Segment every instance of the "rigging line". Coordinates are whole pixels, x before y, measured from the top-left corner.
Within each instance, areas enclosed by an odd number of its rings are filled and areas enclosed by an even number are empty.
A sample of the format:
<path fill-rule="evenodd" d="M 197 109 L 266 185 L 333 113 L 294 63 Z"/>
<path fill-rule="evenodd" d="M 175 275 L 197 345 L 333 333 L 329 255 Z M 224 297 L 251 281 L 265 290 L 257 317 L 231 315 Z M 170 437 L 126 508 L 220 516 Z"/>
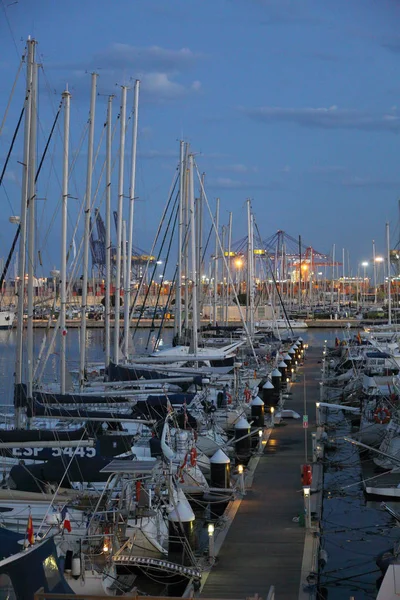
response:
<path fill-rule="evenodd" d="M 2 171 L 0 177 L 0 185 L 2 185 L 6 170 L 15 142 L 18 133 L 22 120 L 22 119 L 25 109 L 26 102 L 28 98 L 28 94 L 24 100 L 24 104 L 19 117 L 11 142 Z"/>
<path fill-rule="evenodd" d="M 133 313 L 135 309 L 136 302 L 142 290 L 145 279 L 146 278 L 150 262 L 150 257 L 152 256 L 159 237 L 160 236 L 162 227 L 173 195 L 178 181 L 179 173 L 177 172 L 174 179 L 173 179 L 169 193 L 167 204 L 163 212 L 161 219 L 159 223 L 157 232 L 151 248 L 150 253 L 137 290 L 131 307 L 130 312 L 129 318 L 132 319 Z M 141 311 L 141 315 L 137 321 L 135 329 L 133 333 L 132 338 L 134 338 L 136 332 L 142 316 L 145 304 L 143 304 Z"/>
<path fill-rule="evenodd" d="M 148 348 L 152 330 L 154 327 L 156 309 L 158 305 L 162 287 L 165 275 L 165 270 L 167 267 L 169 261 L 169 257 L 178 217 L 178 209 L 177 205 L 178 199 L 178 194 L 177 194 L 174 205 L 172 209 L 170 217 L 167 226 L 163 242 L 163 245 L 166 238 L 171 222 L 173 215 L 174 210 L 175 212 L 175 216 L 172 229 L 166 257 L 164 266 L 163 273 L 159 287 L 154 311 L 151 325 L 147 342 L 146 347 L 146 351 Z M 160 251 L 161 254 L 162 247 Z"/>
<path fill-rule="evenodd" d="M 5 277 L 6 277 L 11 260 L 20 234 L 21 229 L 21 225 L 19 224 L 16 232 L 14 238 L 11 248 L 2 272 L 0 279 L 0 290 L 2 290 Z M 42 157 L 37 170 L 35 178 L 35 184 L 36 184 L 46 155 L 53 132 L 61 110 L 61 102 L 53 124 L 47 143 L 43 152 Z M 20 116 L 20 120 L 18 124 L 18 128 L 22 119 L 23 109 Z M 29 207 L 29 197 L 27 200 L 27 204 Z M 16 138 L 17 129 L 15 135 Z M 15 141 L 15 138 L 12 139 Z"/>
<path fill-rule="evenodd" d="M 171 297 L 173 293 L 174 288 L 176 284 L 177 273 L 178 269 L 177 266 L 176 266 L 173 278 L 172 279 L 171 285 L 169 289 L 169 292 L 165 306 L 168 307 L 170 303 Z M 157 349 L 160 339 L 166 317 L 166 311 L 164 311 L 162 315 L 161 323 L 160 324 L 157 337 L 154 345 L 154 349 Z"/>
<path fill-rule="evenodd" d="M 10 95 L 8 103 L 1 123 L 0 126 L 0 137 L 8 114 L 8 113 L 18 80 L 22 67 L 25 61 L 25 54 L 24 54 L 21 59 L 19 67 L 16 75 Z"/>
<path fill-rule="evenodd" d="M 295 337 L 289 318 L 287 314 L 286 308 L 284 304 L 279 290 L 277 284 L 273 270 L 271 265 L 269 261 L 270 270 L 275 287 L 277 293 L 279 298 L 280 303 L 282 308 L 288 325 L 288 329 L 290 329 L 292 336 Z M 259 237 L 261 241 L 261 237 L 257 222 L 254 222 Z M 268 258 L 267 256 L 267 260 L 268 262 Z"/>
<path fill-rule="evenodd" d="M 4 14 L 11 36 L 13 40 L 14 46 L 17 53 L 18 57 L 20 57 L 20 52 L 17 45 L 13 30 L 11 26 L 10 20 L 9 20 L 4 2 L 4 0 L 1 0 L 1 2 Z"/>

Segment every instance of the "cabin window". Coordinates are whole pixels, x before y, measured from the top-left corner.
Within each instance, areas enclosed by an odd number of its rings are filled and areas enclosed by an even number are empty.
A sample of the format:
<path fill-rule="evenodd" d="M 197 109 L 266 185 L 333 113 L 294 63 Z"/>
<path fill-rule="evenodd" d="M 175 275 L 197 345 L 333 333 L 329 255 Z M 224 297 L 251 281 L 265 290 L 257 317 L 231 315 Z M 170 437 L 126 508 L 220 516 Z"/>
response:
<path fill-rule="evenodd" d="M 43 567 L 49 591 L 51 592 L 58 584 L 61 580 L 57 562 L 55 556 L 51 553 L 43 562 Z"/>
<path fill-rule="evenodd" d="M 17 600 L 17 597 L 15 593 L 11 579 L 5 572 L 0 575 L 0 600 Z"/>

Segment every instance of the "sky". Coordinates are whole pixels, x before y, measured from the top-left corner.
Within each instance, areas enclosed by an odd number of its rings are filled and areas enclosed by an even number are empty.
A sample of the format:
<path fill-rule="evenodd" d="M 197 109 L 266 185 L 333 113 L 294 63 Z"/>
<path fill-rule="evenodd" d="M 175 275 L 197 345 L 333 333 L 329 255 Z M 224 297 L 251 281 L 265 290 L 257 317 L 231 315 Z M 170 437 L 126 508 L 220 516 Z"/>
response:
<path fill-rule="evenodd" d="M 62 93 L 67 84 L 71 94 L 71 150 L 75 163 L 70 183 L 70 234 L 85 191 L 86 145 L 84 134 L 89 109 L 91 72 L 98 72 L 95 146 L 98 152 L 94 181 L 103 215 L 101 169 L 105 154 L 103 132 L 108 94 L 114 94 L 114 116 L 119 112 L 121 85 L 129 85 L 128 114 L 132 109 L 134 79 L 141 80 L 135 221 L 135 245 L 149 251 L 176 170 L 180 138 L 189 142 L 200 171 L 205 172 L 207 196 L 213 208 L 218 196 L 221 204 L 221 223 L 227 223 L 229 210 L 233 212 L 233 240 L 246 236 L 246 198 L 251 198 L 256 222 L 265 240 L 281 229 L 322 253 L 330 253 L 334 243 L 339 255 L 345 247 L 353 272 L 362 261 L 371 261 L 373 238 L 379 255 L 385 252 L 385 221 L 391 222 L 392 247 L 399 239 L 400 159 L 400 33 L 400 1 L 390 0 L 72 0 L 0 0 L 0 127 L 7 112 L 0 136 L 0 166 L 4 162 L 24 99 L 24 81 L 21 75 L 9 100 L 28 35 L 36 38 L 40 77 L 38 153 L 43 149 Z M 61 122 L 38 184 L 38 233 L 44 273 L 59 261 L 59 211 L 62 165 Z M 0 191 L 0 254 L 6 255 L 13 233 L 8 216 L 20 213 L 22 138 L 21 131 Z M 116 204 L 117 165 L 113 175 L 113 200 Z M 125 190 L 129 189 L 129 160 L 127 156 Z M 117 156 L 118 131 L 113 146 Z"/>

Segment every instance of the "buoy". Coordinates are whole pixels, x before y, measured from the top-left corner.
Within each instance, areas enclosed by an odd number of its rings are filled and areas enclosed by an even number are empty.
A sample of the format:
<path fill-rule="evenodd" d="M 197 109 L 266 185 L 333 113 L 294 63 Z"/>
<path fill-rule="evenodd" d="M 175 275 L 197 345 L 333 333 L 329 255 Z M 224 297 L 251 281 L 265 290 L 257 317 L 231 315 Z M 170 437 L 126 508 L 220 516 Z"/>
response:
<path fill-rule="evenodd" d="M 72 559 L 71 570 L 71 575 L 76 579 L 78 579 L 81 574 L 81 561 L 80 557 L 75 555 Z"/>
<path fill-rule="evenodd" d="M 264 412 L 265 410 L 264 403 L 258 396 L 252 400 L 250 404 L 251 410 L 251 418 L 253 422 L 253 427 L 264 427 Z"/>
<path fill-rule="evenodd" d="M 235 425 L 235 451 L 238 458 L 244 459 L 249 457 L 251 453 L 251 439 L 250 432 L 251 430 L 250 425 L 246 419 L 243 416 Z"/>
<path fill-rule="evenodd" d="M 385 407 L 379 407 L 375 410 L 374 415 L 374 419 L 375 423 L 380 424 L 385 424 L 389 422 L 391 418 L 391 414 L 389 410 Z"/>

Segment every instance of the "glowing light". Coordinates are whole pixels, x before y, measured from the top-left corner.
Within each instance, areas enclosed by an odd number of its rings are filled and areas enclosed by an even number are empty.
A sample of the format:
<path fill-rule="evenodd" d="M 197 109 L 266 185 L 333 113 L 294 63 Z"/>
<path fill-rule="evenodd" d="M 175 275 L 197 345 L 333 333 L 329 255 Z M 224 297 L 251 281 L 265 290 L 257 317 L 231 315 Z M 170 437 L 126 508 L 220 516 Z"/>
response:
<path fill-rule="evenodd" d="M 243 474 L 243 465 L 239 464 L 241 465 L 238 465 L 238 472 L 239 474 Z"/>
<path fill-rule="evenodd" d="M 239 258 L 235 260 L 235 265 L 238 269 L 239 268 L 243 265 L 243 263 L 242 259 Z"/>
<path fill-rule="evenodd" d="M 378 256 L 375 258 L 375 262 L 380 263 L 384 262 L 384 257 L 380 256 Z"/>
<path fill-rule="evenodd" d="M 211 536 L 214 534 L 214 525 L 213 523 L 209 523 L 208 526 L 207 531 L 208 529 L 208 535 Z"/>

